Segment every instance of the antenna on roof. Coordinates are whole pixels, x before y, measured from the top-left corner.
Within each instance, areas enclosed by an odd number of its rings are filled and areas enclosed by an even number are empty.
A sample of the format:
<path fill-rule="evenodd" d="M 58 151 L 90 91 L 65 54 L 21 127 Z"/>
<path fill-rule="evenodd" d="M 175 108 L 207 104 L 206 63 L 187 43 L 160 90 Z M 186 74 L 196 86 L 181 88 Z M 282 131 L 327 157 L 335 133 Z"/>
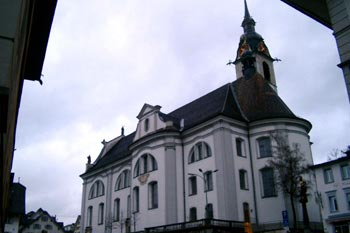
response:
<path fill-rule="evenodd" d="M 124 126 L 122 126 L 121 131 L 121 135 L 124 136 Z"/>

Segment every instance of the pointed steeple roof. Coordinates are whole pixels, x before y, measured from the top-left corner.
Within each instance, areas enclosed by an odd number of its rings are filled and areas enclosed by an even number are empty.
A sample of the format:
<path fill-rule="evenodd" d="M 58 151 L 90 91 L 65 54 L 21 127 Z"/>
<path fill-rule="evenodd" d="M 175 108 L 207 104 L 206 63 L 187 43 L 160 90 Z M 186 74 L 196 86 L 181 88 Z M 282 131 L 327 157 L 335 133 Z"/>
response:
<path fill-rule="evenodd" d="M 244 53 L 250 51 L 248 52 L 257 53 L 261 53 L 263 54 L 272 60 L 273 60 L 269 53 L 267 46 L 265 45 L 263 37 L 255 31 L 255 24 L 256 24 L 254 20 L 251 16 L 248 7 L 246 0 L 244 0 L 245 10 L 244 18 L 241 25 L 243 28 L 243 32 L 244 32 L 240 38 L 240 41 L 239 46 L 237 52 L 236 58 L 234 63 L 238 62 L 241 58 Z"/>
<path fill-rule="evenodd" d="M 244 0 L 245 10 L 244 20 L 242 21 L 242 25 L 241 25 L 244 29 L 244 33 L 255 32 L 255 22 L 254 20 L 250 15 L 247 4 L 246 0 Z"/>

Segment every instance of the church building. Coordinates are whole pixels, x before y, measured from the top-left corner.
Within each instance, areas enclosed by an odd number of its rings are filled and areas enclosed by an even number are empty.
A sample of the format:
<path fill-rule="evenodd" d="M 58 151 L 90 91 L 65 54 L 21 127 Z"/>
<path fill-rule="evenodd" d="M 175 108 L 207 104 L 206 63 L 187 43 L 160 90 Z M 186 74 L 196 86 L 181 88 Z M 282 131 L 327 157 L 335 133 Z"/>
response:
<path fill-rule="evenodd" d="M 250 15 L 245 1 L 245 15 L 242 23 L 243 31 L 238 47 L 235 61 L 231 62 L 236 68 L 236 79 L 169 113 L 164 113 L 158 105 L 144 104 L 137 117 L 138 123 L 135 132 L 125 136 L 123 128 L 120 135 L 108 142 L 104 141 L 102 150 L 96 160 L 92 163 L 89 157 L 85 173 L 81 175 L 83 182 L 81 221 L 81 232 L 133 232 L 142 231 L 151 232 L 153 228 L 163 226 L 152 232 L 170 231 L 178 225 L 197 227 L 202 219 L 217 220 L 216 223 L 228 224 L 250 222 L 254 231 L 282 231 L 293 225 L 292 212 L 288 196 L 277 188 L 275 180 L 276 171 L 267 163 L 274 156 L 273 149 L 276 144 L 271 135 L 275 132 L 282 132 L 290 146 L 297 145 L 303 153 L 308 164 L 313 164 L 309 136 L 312 126 L 310 122 L 295 115 L 277 94 L 277 85 L 272 58 L 262 36 L 255 31 L 255 22 Z M 307 191 L 310 195 L 307 205 L 311 227 L 321 221 L 318 205 L 312 195 L 315 191 L 311 188 Z M 303 222 L 301 203 L 296 200 L 297 220 Z M 304 180 L 310 180 L 310 176 L 305 176 Z"/>

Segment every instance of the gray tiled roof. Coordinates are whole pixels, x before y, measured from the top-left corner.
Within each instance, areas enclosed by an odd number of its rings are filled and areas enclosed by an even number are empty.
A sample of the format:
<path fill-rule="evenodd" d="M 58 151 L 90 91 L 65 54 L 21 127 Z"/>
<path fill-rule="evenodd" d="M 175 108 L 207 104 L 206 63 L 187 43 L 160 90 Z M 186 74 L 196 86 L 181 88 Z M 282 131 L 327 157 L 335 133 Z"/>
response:
<path fill-rule="evenodd" d="M 246 123 L 269 118 L 289 118 L 300 119 L 293 113 L 272 88 L 268 82 L 260 74 L 256 73 L 249 79 L 241 78 L 231 83 L 226 84 L 211 92 L 173 111 L 167 114 L 160 113 L 160 117 L 164 120 L 170 120 L 174 122 L 174 126 L 179 129 L 181 119 L 184 119 L 184 130 L 188 129 L 220 115 L 229 117 Z M 108 152 L 103 157 L 96 161 L 94 166 L 89 169 L 87 173 L 91 172 L 108 165 L 131 154 L 129 147 L 133 142 L 135 132 L 123 138 Z"/>

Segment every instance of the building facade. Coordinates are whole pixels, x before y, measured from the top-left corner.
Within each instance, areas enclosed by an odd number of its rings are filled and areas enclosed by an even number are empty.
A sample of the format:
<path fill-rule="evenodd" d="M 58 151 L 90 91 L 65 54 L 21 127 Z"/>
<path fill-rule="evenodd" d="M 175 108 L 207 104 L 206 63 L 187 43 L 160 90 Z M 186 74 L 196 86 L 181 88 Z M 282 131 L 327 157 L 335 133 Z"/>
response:
<path fill-rule="evenodd" d="M 313 170 L 315 174 L 318 192 L 319 199 L 321 206 L 321 211 L 323 219 L 324 231 L 328 233 L 348 233 L 350 229 L 350 155 L 313 166 Z"/>
<path fill-rule="evenodd" d="M 56 217 L 51 216 L 48 212 L 40 208 L 35 212 L 31 211 L 26 216 L 25 220 L 21 222 L 19 233 L 65 233 L 63 223 L 59 222 L 57 222 Z"/>
<path fill-rule="evenodd" d="M 125 136 L 123 128 L 121 135 L 110 141 L 103 141 L 103 148 L 96 160 L 92 164 L 89 156 L 85 174 L 80 175 L 83 180 L 81 223 L 81 232 L 134 232 L 157 226 L 175 224 L 185 222 L 194 222 L 199 219 L 215 219 L 228 221 L 251 222 L 256 231 L 283 230 L 283 219 L 282 212 L 291 211 L 289 197 L 278 190 L 275 184 L 275 172 L 267 163 L 273 156 L 273 148 L 277 144 L 270 135 L 279 131 L 285 135 L 290 145 L 298 145 L 308 164 L 313 164 L 308 133 L 311 129 L 311 123 L 304 119 L 297 117 L 278 96 L 272 57 L 261 35 L 255 32 L 255 24 L 245 4 L 245 15 L 242 25 L 244 32 L 240 39 L 235 61 L 229 63 L 236 65 L 237 80 L 229 83 L 167 114 L 162 112 L 160 106 L 144 105 L 137 116 L 138 122 L 135 132 Z M 311 197 L 308 203 L 310 222 L 321 222 L 317 204 Z M 301 207 L 297 205 L 297 221 L 302 221 Z"/>
<path fill-rule="evenodd" d="M 15 138 L 18 114 L 24 80 L 37 80 L 41 82 L 41 73 L 52 22 L 57 2 L 57 0 L 40 1 L 38 0 L 29 1 L 23 0 L 5 0 L 0 2 L 0 49 L 1 53 L 0 58 L 0 156 L 0 188 L 1 192 L 0 199 L 0 231 L 4 231 L 4 224 L 9 207 L 11 176 L 11 172 L 15 143 Z"/>

